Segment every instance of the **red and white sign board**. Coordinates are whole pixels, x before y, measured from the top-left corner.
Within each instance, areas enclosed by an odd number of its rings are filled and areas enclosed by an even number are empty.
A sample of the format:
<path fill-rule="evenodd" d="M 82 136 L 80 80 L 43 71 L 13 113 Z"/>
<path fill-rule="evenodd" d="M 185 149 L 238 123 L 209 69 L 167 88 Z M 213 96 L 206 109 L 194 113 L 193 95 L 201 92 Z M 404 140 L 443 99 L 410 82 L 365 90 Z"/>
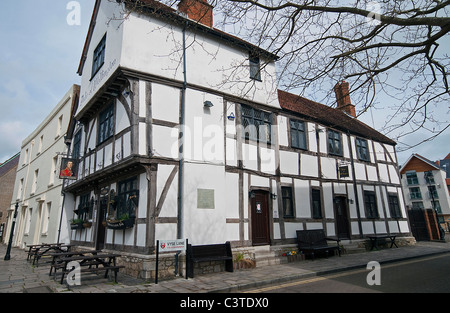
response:
<path fill-rule="evenodd" d="M 186 250 L 186 240 L 184 239 L 179 239 L 175 240 L 159 240 L 159 252 L 174 252 L 182 250 Z"/>

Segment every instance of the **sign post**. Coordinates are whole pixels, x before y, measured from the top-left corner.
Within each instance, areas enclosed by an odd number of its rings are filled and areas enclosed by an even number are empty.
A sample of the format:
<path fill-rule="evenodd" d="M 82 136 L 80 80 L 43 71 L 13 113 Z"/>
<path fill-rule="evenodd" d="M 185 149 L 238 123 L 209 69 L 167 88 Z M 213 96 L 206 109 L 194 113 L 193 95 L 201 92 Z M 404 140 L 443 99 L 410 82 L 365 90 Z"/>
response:
<path fill-rule="evenodd" d="M 179 239 L 175 240 L 157 240 L 156 255 L 156 267 L 155 280 L 155 284 L 158 284 L 158 275 L 159 257 L 159 253 L 162 252 L 178 252 L 184 250 L 186 250 L 188 241 L 183 239 Z"/>

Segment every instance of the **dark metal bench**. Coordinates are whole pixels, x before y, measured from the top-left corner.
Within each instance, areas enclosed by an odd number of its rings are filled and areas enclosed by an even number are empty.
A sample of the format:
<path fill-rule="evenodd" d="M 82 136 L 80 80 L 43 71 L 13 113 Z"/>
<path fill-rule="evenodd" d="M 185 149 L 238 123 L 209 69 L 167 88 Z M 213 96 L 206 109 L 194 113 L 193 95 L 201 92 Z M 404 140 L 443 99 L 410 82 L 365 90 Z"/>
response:
<path fill-rule="evenodd" d="M 341 253 L 339 243 L 339 238 L 329 237 L 325 236 L 324 230 L 320 229 L 315 230 L 297 230 L 297 239 L 298 249 L 306 255 L 308 254 L 311 255 L 313 260 L 314 260 L 316 253 L 325 253 L 327 258 L 331 252 L 334 253 L 337 251 L 340 257 Z M 329 246 L 327 240 L 337 241 L 337 246 Z"/>
<path fill-rule="evenodd" d="M 229 241 L 224 244 L 198 245 L 194 246 L 188 243 L 187 250 L 187 276 L 193 278 L 194 276 L 194 263 L 204 262 L 209 261 L 225 261 L 225 269 L 229 272 L 233 272 L 233 260 L 232 256 L 231 245 Z"/>

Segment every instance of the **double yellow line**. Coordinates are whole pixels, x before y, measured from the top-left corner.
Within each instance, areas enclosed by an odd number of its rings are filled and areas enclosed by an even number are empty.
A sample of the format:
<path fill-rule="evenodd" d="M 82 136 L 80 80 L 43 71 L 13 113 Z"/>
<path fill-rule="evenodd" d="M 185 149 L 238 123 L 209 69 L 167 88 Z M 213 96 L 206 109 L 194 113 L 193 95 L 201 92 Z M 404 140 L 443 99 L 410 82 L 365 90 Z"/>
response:
<path fill-rule="evenodd" d="M 299 281 L 296 281 L 288 283 L 281 284 L 260 288 L 247 291 L 243 291 L 243 293 L 258 293 L 269 292 L 274 290 L 312 283 L 320 281 L 342 277 L 360 273 L 368 272 L 370 270 L 362 269 L 347 271 L 340 273 L 323 276 L 319 276 L 308 279 L 303 279 Z M 381 269 L 399 266 L 435 259 L 444 257 L 448 257 L 448 254 L 445 254 L 416 259 L 413 260 L 400 262 L 387 265 L 382 265 Z"/>

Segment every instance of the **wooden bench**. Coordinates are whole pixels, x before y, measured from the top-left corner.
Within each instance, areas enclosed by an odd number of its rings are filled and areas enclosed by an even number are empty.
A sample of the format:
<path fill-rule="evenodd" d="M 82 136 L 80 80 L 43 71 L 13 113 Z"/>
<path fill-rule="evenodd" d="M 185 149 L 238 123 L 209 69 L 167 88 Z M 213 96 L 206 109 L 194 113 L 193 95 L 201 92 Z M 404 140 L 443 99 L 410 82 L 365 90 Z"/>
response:
<path fill-rule="evenodd" d="M 331 252 L 335 253 L 337 251 L 340 257 L 341 253 L 339 243 L 339 238 L 327 237 L 325 235 L 324 230 L 320 229 L 315 230 L 297 230 L 297 242 L 299 251 L 303 252 L 305 255 L 310 254 L 314 260 L 316 253 L 325 253 L 327 258 Z M 334 246 L 328 245 L 327 240 L 336 241 L 338 245 Z"/>
<path fill-rule="evenodd" d="M 65 258 L 78 256 L 95 255 L 102 252 L 102 250 L 80 250 L 76 251 L 60 252 L 53 253 L 49 253 L 49 255 L 52 259 L 50 263 L 50 269 L 49 276 L 53 275 L 52 274 L 53 269 L 55 274 L 55 276 L 54 274 L 56 280 L 56 273 L 58 269 L 62 269 L 65 265 L 62 259 Z"/>
<path fill-rule="evenodd" d="M 27 245 L 28 249 L 29 247 L 27 254 L 27 261 L 31 260 L 37 254 L 41 248 L 53 246 L 59 246 L 63 245 L 63 243 L 57 244 L 49 244 L 44 243 L 40 244 L 32 245 Z"/>
<path fill-rule="evenodd" d="M 398 248 L 397 243 L 396 245 L 395 240 L 397 236 L 396 234 L 385 234 L 383 235 L 367 235 L 367 236 L 369 239 L 371 246 L 370 250 L 372 251 L 375 247 L 378 251 L 378 245 L 381 241 L 386 242 L 386 238 L 390 240 L 390 247 L 391 249 L 394 245 Z"/>
<path fill-rule="evenodd" d="M 204 262 L 209 261 L 225 261 L 225 269 L 229 272 L 233 272 L 233 260 L 232 255 L 231 246 L 230 242 L 227 242 L 223 244 L 197 245 L 195 246 L 188 244 L 187 249 L 187 276 L 193 278 L 194 276 L 194 263 Z"/>
<path fill-rule="evenodd" d="M 117 275 L 119 270 L 126 266 L 116 266 L 116 258 L 121 256 L 117 254 L 98 254 L 96 255 L 87 256 L 85 255 L 81 256 L 65 257 L 60 260 L 65 265 L 61 266 L 62 271 L 61 280 L 61 284 L 63 284 L 65 274 L 70 273 L 73 269 L 68 267 L 68 263 L 75 261 L 79 263 L 80 269 L 80 273 L 87 272 L 94 272 L 105 271 L 104 278 L 107 278 L 108 272 L 113 270 L 114 274 L 114 280 L 117 284 Z M 101 267 L 98 266 L 101 265 Z"/>
<path fill-rule="evenodd" d="M 68 245 L 61 243 L 57 243 L 59 244 L 51 244 L 29 245 L 29 249 L 28 254 L 27 261 L 33 259 L 33 263 L 31 264 L 38 266 L 38 263 L 40 259 L 44 256 L 48 256 L 53 252 L 67 252 L 71 250 L 72 245 Z"/>

